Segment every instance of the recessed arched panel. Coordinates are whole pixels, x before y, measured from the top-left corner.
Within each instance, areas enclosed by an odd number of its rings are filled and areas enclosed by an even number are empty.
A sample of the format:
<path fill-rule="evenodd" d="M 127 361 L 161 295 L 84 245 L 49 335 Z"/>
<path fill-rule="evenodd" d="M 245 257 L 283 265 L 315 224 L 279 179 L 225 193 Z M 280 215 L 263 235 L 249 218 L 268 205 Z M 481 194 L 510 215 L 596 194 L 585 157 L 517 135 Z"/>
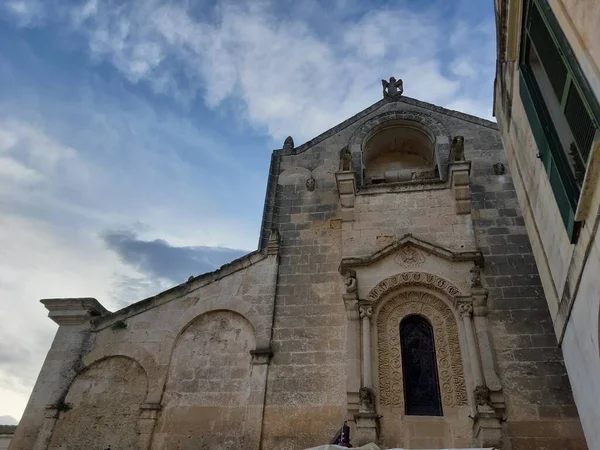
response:
<path fill-rule="evenodd" d="M 256 341 L 252 326 L 246 318 L 237 313 L 225 309 L 202 314 L 186 326 L 178 338 L 172 353 L 162 404 L 162 408 L 153 439 L 153 448 L 163 450 L 189 450 L 201 448 L 219 448 L 227 441 L 229 448 L 244 448 L 246 436 L 246 416 L 250 393 L 251 357 L 250 351 L 256 349 Z"/>
<path fill-rule="evenodd" d="M 140 449 L 139 425 L 140 415 L 140 408 L 145 402 L 147 391 L 147 377 L 141 366 L 134 360 L 121 356 L 115 356 L 98 361 L 79 374 L 73 382 L 64 401 L 65 407 L 61 413 L 54 429 L 49 448 L 53 450 L 72 449 L 100 449 L 113 448 Z"/>

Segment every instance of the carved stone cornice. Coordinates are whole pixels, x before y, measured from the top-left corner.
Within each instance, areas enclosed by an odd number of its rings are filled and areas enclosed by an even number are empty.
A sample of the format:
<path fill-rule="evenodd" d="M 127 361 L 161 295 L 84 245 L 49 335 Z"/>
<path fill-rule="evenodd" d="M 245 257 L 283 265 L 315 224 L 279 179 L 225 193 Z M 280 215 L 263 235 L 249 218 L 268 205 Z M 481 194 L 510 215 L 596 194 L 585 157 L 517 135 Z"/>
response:
<path fill-rule="evenodd" d="M 449 261 L 473 261 L 481 267 L 483 264 L 483 257 L 481 251 L 454 251 L 441 246 L 437 244 L 428 242 L 413 236 L 409 233 L 404 235 L 395 242 L 368 256 L 362 257 L 351 257 L 343 258 L 340 265 L 340 273 L 345 273 L 351 267 L 367 266 L 386 257 L 405 246 L 410 245 L 423 251 L 429 254 L 433 254 Z"/>
<path fill-rule="evenodd" d="M 51 299 L 43 299 L 39 301 L 49 310 L 48 317 L 61 326 L 65 326 L 80 325 L 88 321 L 92 318 L 109 314 L 110 312 L 105 308 L 94 298 L 55 298 Z"/>

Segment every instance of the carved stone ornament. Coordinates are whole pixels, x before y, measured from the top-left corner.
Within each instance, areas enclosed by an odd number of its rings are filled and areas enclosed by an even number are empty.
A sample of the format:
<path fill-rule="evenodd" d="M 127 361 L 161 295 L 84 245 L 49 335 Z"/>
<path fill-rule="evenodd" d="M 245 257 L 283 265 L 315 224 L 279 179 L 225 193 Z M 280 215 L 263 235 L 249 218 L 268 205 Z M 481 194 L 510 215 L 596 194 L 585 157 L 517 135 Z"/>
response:
<path fill-rule="evenodd" d="M 482 406 L 486 405 L 488 406 L 492 406 L 492 403 L 490 399 L 490 389 L 485 386 L 480 385 L 475 388 L 474 393 L 475 400 L 477 405 Z"/>
<path fill-rule="evenodd" d="M 461 161 L 465 161 L 464 148 L 464 136 L 455 136 L 452 140 L 452 157 L 455 162 Z"/>
<path fill-rule="evenodd" d="M 307 179 L 306 184 L 307 190 L 310 192 L 314 191 L 316 185 L 316 181 L 314 177 L 311 176 L 311 177 Z"/>
<path fill-rule="evenodd" d="M 365 317 L 369 318 L 372 316 L 373 310 L 372 306 L 360 306 L 359 310 L 359 314 L 361 319 Z"/>
<path fill-rule="evenodd" d="M 474 265 L 470 270 L 470 287 L 473 288 L 480 288 L 482 287 L 481 276 L 481 267 L 477 265 Z"/>
<path fill-rule="evenodd" d="M 285 140 L 283 146 L 283 150 L 293 150 L 294 148 L 294 142 L 292 137 L 290 136 L 288 136 Z"/>
<path fill-rule="evenodd" d="M 389 291 L 403 285 L 425 285 L 439 291 L 452 298 L 459 294 L 458 288 L 444 279 L 436 275 L 417 272 L 406 272 L 389 277 L 377 284 L 368 294 L 367 300 L 372 301 L 376 301 L 383 295 Z"/>
<path fill-rule="evenodd" d="M 504 164 L 500 162 L 498 162 L 493 165 L 493 167 L 495 175 L 504 175 L 506 171 Z"/>
<path fill-rule="evenodd" d="M 347 270 L 344 276 L 344 284 L 346 289 L 346 293 L 353 293 L 357 291 L 357 284 L 356 273 L 354 270 L 350 269 L 348 270 Z"/>
<path fill-rule="evenodd" d="M 387 406 L 402 407 L 404 402 L 402 362 L 401 357 L 399 325 L 403 318 L 409 315 L 418 314 L 426 317 L 433 327 L 434 341 L 442 403 L 444 407 L 451 407 L 468 404 L 467 394 L 457 324 L 454 315 L 448 306 L 440 299 L 428 292 L 402 292 L 387 301 L 381 309 L 377 319 L 379 386 L 380 404 Z"/>
<path fill-rule="evenodd" d="M 353 170 L 352 157 L 352 155 L 348 147 L 344 147 L 340 152 L 340 163 L 339 170 L 342 171 L 349 171 Z"/>
<path fill-rule="evenodd" d="M 413 268 L 421 266 L 425 261 L 425 255 L 420 251 L 416 248 L 410 245 L 406 245 L 400 249 L 394 259 L 395 262 L 402 267 L 407 268 Z"/>
<path fill-rule="evenodd" d="M 360 412 L 375 412 L 375 394 L 373 389 L 367 387 L 363 387 L 359 391 Z"/>
<path fill-rule="evenodd" d="M 387 81 L 382 79 L 383 93 L 383 97 L 387 99 L 398 101 L 402 95 L 403 91 L 403 82 L 401 79 L 397 80 L 393 76 Z"/>
<path fill-rule="evenodd" d="M 472 315 L 473 309 L 472 305 L 468 303 L 460 303 L 458 307 L 459 313 L 461 317 L 467 317 Z"/>

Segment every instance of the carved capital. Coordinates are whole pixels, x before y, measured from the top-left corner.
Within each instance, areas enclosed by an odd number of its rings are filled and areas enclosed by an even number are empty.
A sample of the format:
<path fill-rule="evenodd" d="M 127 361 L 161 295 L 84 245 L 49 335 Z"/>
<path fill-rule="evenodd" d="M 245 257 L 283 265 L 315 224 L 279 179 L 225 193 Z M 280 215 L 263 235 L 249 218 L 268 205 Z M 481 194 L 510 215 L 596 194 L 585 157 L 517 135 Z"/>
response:
<path fill-rule="evenodd" d="M 473 311 L 473 306 L 469 303 L 460 303 L 458 306 L 458 310 L 460 315 L 462 318 L 469 317 L 470 317 Z"/>
<path fill-rule="evenodd" d="M 366 318 L 370 319 L 372 315 L 373 311 L 373 310 L 372 306 L 360 306 L 359 309 L 359 314 L 361 319 L 366 317 Z"/>

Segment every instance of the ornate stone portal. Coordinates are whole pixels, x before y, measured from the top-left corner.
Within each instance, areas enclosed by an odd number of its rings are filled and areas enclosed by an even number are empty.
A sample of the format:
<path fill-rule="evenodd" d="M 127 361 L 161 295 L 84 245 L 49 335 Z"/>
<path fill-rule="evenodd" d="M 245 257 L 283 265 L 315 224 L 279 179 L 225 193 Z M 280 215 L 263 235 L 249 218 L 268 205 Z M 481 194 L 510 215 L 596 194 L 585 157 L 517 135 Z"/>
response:
<path fill-rule="evenodd" d="M 501 421 L 504 411 L 502 387 L 495 371 L 487 324 L 487 291 L 481 287 L 480 266 L 462 262 L 463 278 L 470 281 L 461 288 L 437 274 L 414 271 L 401 272 L 384 278 L 367 291 L 361 278 L 369 279 L 375 269 L 369 269 L 369 262 L 389 258 L 394 264 L 390 266 L 415 268 L 425 264 L 426 257 L 422 250 L 407 243 L 393 252 L 360 260 L 350 258 L 342 261 L 346 291 L 344 297 L 349 320 L 348 347 L 360 347 L 359 367 L 351 367 L 353 359 L 349 359 L 349 390 L 348 394 L 349 420 L 353 420 L 355 433 L 354 444 L 362 445 L 382 438 L 381 431 L 414 420 L 404 412 L 404 387 L 400 335 L 400 323 L 404 318 L 415 315 L 425 318 L 432 326 L 442 411 L 442 417 L 419 418 L 419 423 L 447 423 L 449 427 L 473 426 L 474 445 L 499 446 L 501 441 Z M 461 259 L 460 255 L 438 249 L 435 263 L 445 271 L 454 271 L 451 260 Z M 358 372 L 359 387 L 350 379 Z M 392 445 L 399 444 L 392 438 Z M 472 259 L 480 261 L 474 254 Z"/>

